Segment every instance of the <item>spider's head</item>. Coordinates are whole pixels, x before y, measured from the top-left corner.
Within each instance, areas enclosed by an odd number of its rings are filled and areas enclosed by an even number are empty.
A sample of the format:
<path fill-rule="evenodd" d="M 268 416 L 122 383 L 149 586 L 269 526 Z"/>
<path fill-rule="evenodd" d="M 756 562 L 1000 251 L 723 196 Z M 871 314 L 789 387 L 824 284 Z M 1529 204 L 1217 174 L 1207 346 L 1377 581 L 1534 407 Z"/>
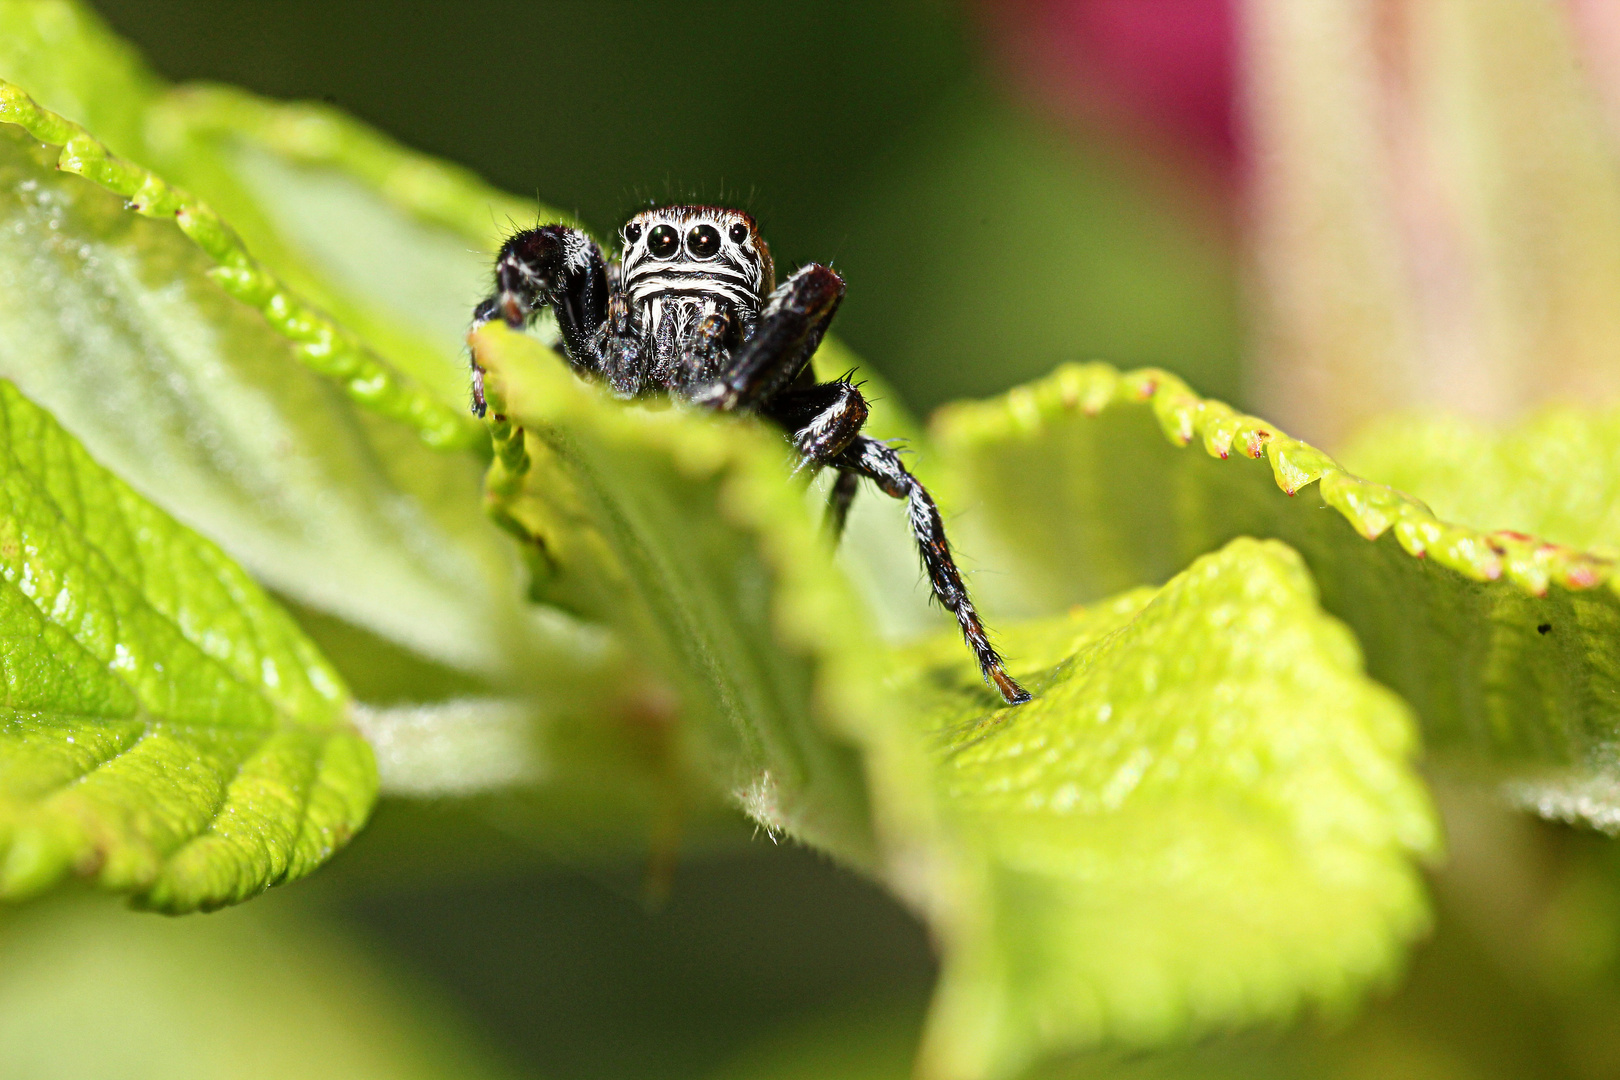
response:
<path fill-rule="evenodd" d="M 761 300 L 775 288 L 774 269 L 770 253 L 752 217 L 743 211 L 709 206 L 672 206 L 647 210 L 630 219 L 621 230 L 623 272 L 626 286 L 634 291 L 634 282 L 670 276 L 699 277 L 742 287 Z"/>

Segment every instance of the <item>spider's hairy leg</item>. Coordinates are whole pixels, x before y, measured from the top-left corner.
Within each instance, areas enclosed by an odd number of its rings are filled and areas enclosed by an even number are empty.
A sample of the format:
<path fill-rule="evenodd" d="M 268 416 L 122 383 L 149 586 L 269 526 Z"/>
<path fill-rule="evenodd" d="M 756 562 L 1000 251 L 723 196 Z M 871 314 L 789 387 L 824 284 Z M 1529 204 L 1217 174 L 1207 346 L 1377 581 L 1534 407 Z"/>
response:
<path fill-rule="evenodd" d="M 827 383 L 781 391 L 762 405 L 759 411 L 787 429 L 798 452 L 810 463 L 821 465 L 829 463 L 849 445 L 859 433 L 868 418 L 868 405 L 856 386 L 843 379 Z"/>
<path fill-rule="evenodd" d="M 933 592 L 943 606 L 955 616 L 967 645 L 973 650 L 985 680 L 994 686 L 1010 706 L 1029 702 L 1032 696 L 1007 674 L 1002 657 L 992 647 L 951 555 L 939 509 L 921 483 L 907 471 L 895 451 L 883 443 L 859 435 L 836 460 L 837 466 L 870 478 L 889 496 L 907 500 L 910 521 Z"/>
<path fill-rule="evenodd" d="M 817 348 L 845 292 L 843 279 L 828 267 L 812 263 L 800 269 L 771 294 L 753 332 L 747 337 L 716 381 L 695 391 L 692 400 L 723 410 L 746 409 L 769 399 L 778 391 L 790 384 Z"/>
<path fill-rule="evenodd" d="M 847 523 L 850 507 L 858 491 L 860 473 L 845 469 L 839 469 L 828 497 L 828 506 L 826 520 L 826 527 L 834 542 L 840 539 Z"/>
<path fill-rule="evenodd" d="M 549 304 L 555 311 L 565 352 L 573 365 L 595 372 L 601 368 L 601 359 L 594 346 L 598 331 L 606 318 L 609 287 L 607 266 L 598 246 L 580 231 L 560 225 L 548 225 L 515 233 L 504 242 L 495 260 L 493 293 L 474 308 L 473 329 L 498 317 L 514 328 L 522 328 L 539 309 Z M 480 373 L 474 360 L 474 412 L 484 415 Z"/>

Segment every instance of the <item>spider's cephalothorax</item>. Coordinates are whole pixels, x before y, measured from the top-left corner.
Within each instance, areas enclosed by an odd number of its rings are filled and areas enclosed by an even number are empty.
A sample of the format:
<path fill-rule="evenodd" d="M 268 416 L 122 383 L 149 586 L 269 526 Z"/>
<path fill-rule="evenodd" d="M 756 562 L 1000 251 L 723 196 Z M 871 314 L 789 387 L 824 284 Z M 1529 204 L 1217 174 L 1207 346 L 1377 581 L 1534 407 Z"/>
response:
<path fill-rule="evenodd" d="M 474 327 L 498 317 L 518 329 L 546 305 L 555 312 L 564 352 L 576 370 L 603 381 L 623 398 L 661 391 L 716 410 L 754 412 L 780 425 L 808 465 L 836 469 L 828 516 L 835 535 L 841 531 L 861 476 L 870 479 L 886 494 L 908 502 L 910 523 L 935 596 L 955 617 L 986 678 L 1011 705 L 1031 698 L 1006 672 L 1001 658 L 990 644 L 951 554 L 937 506 L 890 446 L 860 434 L 868 414 L 865 399 L 848 379 L 817 384 L 809 363 L 844 294 L 844 281 L 828 267 L 810 263 L 777 288 L 771 256 L 751 217 L 738 210 L 699 206 L 670 206 L 639 213 L 621 229 L 622 256 L 611 263 L 585 233 L 559 224 L 518 232 L 503 244 L 495 264 L 495 291 L 474 310 Z M 474 362 L 474 410 L 483 416 L 482 372 Z"/>

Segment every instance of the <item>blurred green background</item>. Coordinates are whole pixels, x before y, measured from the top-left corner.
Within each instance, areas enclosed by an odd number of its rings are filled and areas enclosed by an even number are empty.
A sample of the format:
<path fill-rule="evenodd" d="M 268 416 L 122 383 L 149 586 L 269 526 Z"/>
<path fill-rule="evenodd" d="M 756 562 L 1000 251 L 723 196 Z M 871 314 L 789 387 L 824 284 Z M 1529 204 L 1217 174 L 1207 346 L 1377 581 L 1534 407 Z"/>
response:
<path fill-rule="evenodd" d="M 1086 137 L 1008 90 L 982 42 L 990 16 L 939 0 L 881 0 L 795 5 L 730 1 L 394 4 L 373 0 L 205 3 L 194 0 L 106 0 L 95 5 L 166 77 L 228 81 L 275 97 L 326 100 L 415 147 L 466 165 L 501 187 L 574 212 L 603 235 L 648 201 L 722 201 L 746 207 L 758 217 L 782 269 L 813 260 L 833 263 L 850 282 L 837 330 L 921 411 L 958 396 L 987 394 L 1043 374 L 1061 361 L 1092 358 L 1173 367 L 1210 394 L 1233 397 L 1238 343 L 1237 292 L 1220 198 L 1123 138 Z"/>

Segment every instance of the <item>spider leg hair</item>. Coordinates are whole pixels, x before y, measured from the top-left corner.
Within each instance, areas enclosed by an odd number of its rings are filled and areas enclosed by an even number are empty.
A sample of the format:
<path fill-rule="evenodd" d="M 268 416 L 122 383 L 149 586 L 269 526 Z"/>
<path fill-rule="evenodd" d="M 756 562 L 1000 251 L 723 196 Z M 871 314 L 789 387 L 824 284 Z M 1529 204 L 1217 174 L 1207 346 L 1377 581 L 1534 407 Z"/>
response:
<path fill-rule="evenodd" d="M 842 380 L 781 391 L 762 405 L 760 411 L 786 429 L 797 450 L 807 462 L 818 466 L 828 464 L 850 445 L 865 424 L 869 412 L 867 403 L 855 384 Z"/>
<path fill-rule="evenodd" d="M 993 648 L 951 555 L 942 519 L 935 502 L 920 482 L 909 473 L 894 450 L 880 441 L 858 435 L 835 461 L 840 468 L 871 478 L 886 495 L 907 500 L 910 523 L 935 597 L 956 619 L 967 645 L 974 652 L 985 680 L 996 688 L 1010 706 L 1030 701 L 1032 696 L 1007 674 L 1002 657 Z"/>
<path fill-rule="evenodd" d="M 567 357 L 574 366 L 596 373 L 602 367 L 596 346 L 598 331 L 606 319 L 609 287 L 606 263 L 595 242 L 578 230 L 555 224 L 516 232 L 504 242 L 496 258 L 493 293 L 475 307 L 472 323 L 474 329 L 498 317 L 514 328 L 521 328 L 545 305 L 554 308 Z M 474 361 L 474 412 L 484 415 L 480 373 Z"/>
<path fill-rule="evenodd" d="M 790 384 L 815 352 L 844 295 L 845 286 L 841 277 L 829 268 L 817 263 L 801 268 L 771 294 L 752 333 L 743 342 L 717 380 L 693 394 L 693 401 L 723 410 L 749 409 Z"/>

